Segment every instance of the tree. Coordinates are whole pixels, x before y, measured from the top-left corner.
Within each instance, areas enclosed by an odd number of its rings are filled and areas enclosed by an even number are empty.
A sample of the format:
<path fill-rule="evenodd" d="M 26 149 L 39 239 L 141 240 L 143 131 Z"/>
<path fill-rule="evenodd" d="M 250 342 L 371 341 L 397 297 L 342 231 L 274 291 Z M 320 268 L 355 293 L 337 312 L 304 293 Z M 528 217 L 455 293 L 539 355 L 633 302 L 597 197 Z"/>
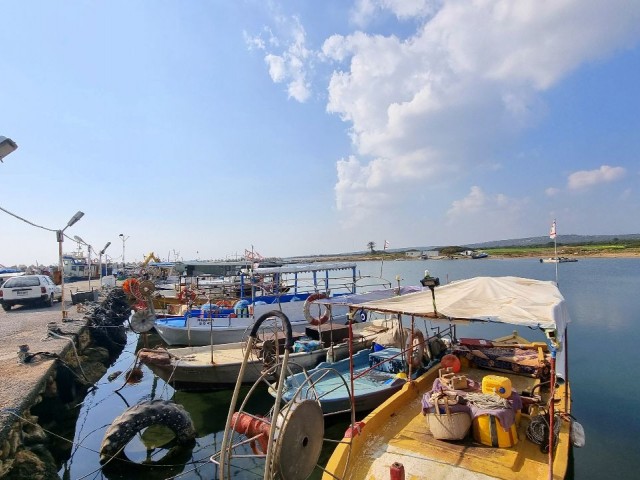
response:
<path fill-rule="evenodd" d="M 368 241 L 367 248 L 371 251 L 372 255 L 374 253 L 374 249 L 376 245 L 375 242 L 371 241 L 369 243 Z"/>

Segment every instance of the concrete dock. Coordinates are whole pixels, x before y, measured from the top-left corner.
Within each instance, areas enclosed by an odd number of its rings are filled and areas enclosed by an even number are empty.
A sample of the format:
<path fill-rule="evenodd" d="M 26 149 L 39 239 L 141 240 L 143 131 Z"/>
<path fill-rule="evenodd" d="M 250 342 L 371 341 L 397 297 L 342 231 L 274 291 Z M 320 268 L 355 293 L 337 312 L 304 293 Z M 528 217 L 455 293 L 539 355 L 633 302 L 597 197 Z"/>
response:
<path fill-rule="evenodd" d="M 28 412 L 31 406 L 37 403 L 38 397 L 45 391 L 47 383 L 54 373 L 56 366 L 55 357 L 63 357 L 74 350 L 74 346 L 78 339 L 78 334 L 87 322 L 81 309 L 71 303 L 71 292 L 87 290 L 88 282 L 77 282 L 65 285 L 65 303 L 68 317 L 63 321 L 61 303 L 56 301 L 52 307 L 28 306 L 14 306 L 8 313 L 0 308 L 0 445 L 2 456 L 0 460 L 0 477 L 2 477 L 3 461 L 7 455 L 5 451 L 11 443 L 9 439 L 17 421 Z M 45 353 L 33 356 L 30 362 L 22 362 L 18 352 L 28 347 L 28 354 Z M 96 290 L 99 284 L 96 280 L 92 280 L 92 285 Z"/>

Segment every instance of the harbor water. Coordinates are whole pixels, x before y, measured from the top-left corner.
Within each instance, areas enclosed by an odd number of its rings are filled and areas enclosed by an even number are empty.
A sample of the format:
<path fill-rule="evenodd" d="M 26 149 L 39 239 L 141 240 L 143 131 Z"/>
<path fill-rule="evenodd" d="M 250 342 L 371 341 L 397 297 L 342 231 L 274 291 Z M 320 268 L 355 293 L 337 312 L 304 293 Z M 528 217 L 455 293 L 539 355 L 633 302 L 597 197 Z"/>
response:
<path fill-rule="evenodd" d="M 150 335 L 145 339 L 131 332 L 125 350 L 76 409 L 73 419 L 56 426 L 56 432 L 74 443 L 59 449 L 60 477 L 65 479 L 138 478 L 153 479 L 176 478 L 191 480 L 216 478 L 217 472 L 209 458 L 219 450 L 232 391 L 198 393 L 176 392 L 142 365 L 142 378 L 139 383 L 124 384 L 124 373 L 113 379 L 116 372 L 127 372 L 135 366 L 136 350 L 145 345 L 152 346 L 160 340 Z M 640 259 L 603 259 L 597 258 L 558 265 L 558 284 L 567 301 L 572 322 L 569 327 L 568 346 L 573 415 L 583 425 L 586 435 L 586 447 L 574 450 L 574 465 L 569 477 L 582 480 L 608 478 L 638 478 L 636 460 L 640 455 L 640 446 L 637 436 L 640 431 L 640 414 L 635 410 L 640 392 L 634 373 L 640 362 Z M 171 466 L 122 469 L 111 471 L 101 469 L 98 454 L 106 428 L 127 408 L 141 401 L 160 398 L 174 400 L 184 406 L 195 423 L 197 438 L 194 448 L 171 460 Z M 417 260 L 357 263 L 361 275 L 380 275 L 395 285 L 417 285 L 427 269 L 443 283 L 478 276 L 515 276 L 555 281 L 555 264 L 540 263 L 537 258 L 519 259 L 485 259 L 472 260 Z M 125 452 L 132 461 L 157 462 L 143 438 L 135 438 Z M 508 334 L 513 330 L 506 325 L 469 332 L 492 337 Z M 267 392 L 255 395 L 253 400 L 266 410 L 272 401 Z M 338 420 L 328 428 L 339 438 L 346 425 Z M 236 471 L 237 478 L 262 478 L 248 471 Z M 524 338 L 539 339 L 534 331 L 518 331 Z"/>

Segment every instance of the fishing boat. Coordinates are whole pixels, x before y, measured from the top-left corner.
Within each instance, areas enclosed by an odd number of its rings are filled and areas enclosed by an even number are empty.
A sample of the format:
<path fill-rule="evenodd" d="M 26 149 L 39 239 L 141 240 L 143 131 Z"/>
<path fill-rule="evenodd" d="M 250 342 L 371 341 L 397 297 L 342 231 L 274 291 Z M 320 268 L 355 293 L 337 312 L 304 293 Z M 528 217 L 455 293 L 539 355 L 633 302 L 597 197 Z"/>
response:
<path fill-rule="evenodd" d="M 334 323 L 346 323 L 348 307 L 337 303 L 330 308 L 314 304 L 315 300 L 326 298 L 334 298 L 356 293 L 361 288 L 373 290 L 391 286 L 384 279 L 360 278 L 356 275 L 356 262 L 324 263 L 310 264 L 296 264 L 271 267 L 259 267 L 246 272 L 240 272 L 242 286 L 249 285 L 252 294 L 248 297 L 242 296 L 231 304 L 211 301 L 194 311 L 190 309 L 183 317 L 158 319 L 154 322 L 156 331 L 169 346 L 179 345 L 198 346 L 239 342 L 254 323 L 255 319 L 272 310 L 279 310 L 288 317 L 294 332 L 303 333 L 308 325 L 325 323 L 330 317 Z M 184 290 L 179 294 L 189 302 L 197 297 L 197 292 Z"/>
<path fill-rule="evenodd" d="M 143 349 L 138 352 L 139 357 L 154 373 L 178 390 L 211 390 L 233 386 L 237 381 L 247 346 L 246 341 L 228 344 L 164 349 Z M 313 367 L 326 360 L 333 361 L 346 358 L 349 354 L 349 327 L 345 325 L 327 324 L 318 327 L 308 326 L 304 335 L 294 335 L 294 340 L 289 359 L 299 370 Z M 244 383 L 251 383 L 257 380 L 263 371 L 275 361 L 276 343 L 273 335 L 257 343 L 245 367 Z M 354 323 L 352 331 L 351 351 L 356 352 L 369 348 L 377 337 L 388 328 L 383 322 Z M 282 356 L 282 341 L 279 341 L 280 356 Z"/>
<path fill-rule="evenodd" d="M 544 258 L 540 259 L 541 264 L 542 263 L 561 263 L 576 262 L 579 260 L 575 258 L 565 257 L 550 257 L 548 258 Z"/>
<path fill-rule="evenodd" d="M 311 399 L 318 400 L 324 413 L 339 413 L 349 411 L 351 407 L 351 395 L 353 395 L 353 407 L 355 412 L 372 410 L 397 391 L 405 384 L 407 379 L 401 348 L 387 348 L 379 351 L 361 350 L 353 355 L 337 362 L 323 362 L 310 370 L 297 373 L 286 378 L 282 398 L 286 402 L 302 399 Z M 348 376 L 352 366 L 354 381 L 351 389 L 342 379 Z M 269 393 L 276 395 L 273 387 Z"/>
<path fill-rule="evenodd" d="M 490 479 L 516 479 L 564 478 L 567 471 L 571 446 L 583 444 L 580 425 L 572 420 L 566 345 L 569 317 L 565 301 L 555 283 L 514 277 L 478 277 L 403 296 L 349 305 L 353 311 L 396 315 L 413 328 L 418 319 L 453 328 L 452 342 L 447 354 L 417 379 L 409 381 L 361 421 L 356 428 L 350 428 L 335 449 L 324 470 L 323 479 L 456 478 Z M 485 325 L 490 323 L 502 323 L 543 331 L 545 342 L 530 342 L 517 335 L 492 341 L 482 338 L 456 338 L 458 325 Z"/>

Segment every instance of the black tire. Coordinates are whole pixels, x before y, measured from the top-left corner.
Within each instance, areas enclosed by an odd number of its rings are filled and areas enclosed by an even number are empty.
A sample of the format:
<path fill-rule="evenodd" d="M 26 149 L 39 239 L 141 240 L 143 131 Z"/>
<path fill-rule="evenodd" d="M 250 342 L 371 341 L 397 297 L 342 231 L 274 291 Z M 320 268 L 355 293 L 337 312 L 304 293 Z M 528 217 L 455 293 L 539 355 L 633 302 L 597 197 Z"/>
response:
<path fill-rule="evenodd" d="M 125 448 L 134 436 L 151 425 L 162 425 L 172 430 L 176 434 L 175 443 L 179 446 L 193 445 L 196 435 L 195 428 L 189 414 L 182 406 L 170 401 L 160 400 L 154 400 L 141 403 L 130 408 L 117 417 L 106 431 L 100 449 L 100 463 L 104 464 L 114 457 L 124 460 L 128 460 L 124 452 Z"/>
<path fill-rule="evenodd" d="M 44 301 L 45 306 L 48 307 L 52 307 L 53 303 L 53 294 L 50 294 Z"/>
<path fill-rule="evenodd" d="M 11 310 L 12 306 L 12 305 L 4 303 L 2 303 L 2 307 L 6 312 L 7 310 L 7 312 Z"/>

